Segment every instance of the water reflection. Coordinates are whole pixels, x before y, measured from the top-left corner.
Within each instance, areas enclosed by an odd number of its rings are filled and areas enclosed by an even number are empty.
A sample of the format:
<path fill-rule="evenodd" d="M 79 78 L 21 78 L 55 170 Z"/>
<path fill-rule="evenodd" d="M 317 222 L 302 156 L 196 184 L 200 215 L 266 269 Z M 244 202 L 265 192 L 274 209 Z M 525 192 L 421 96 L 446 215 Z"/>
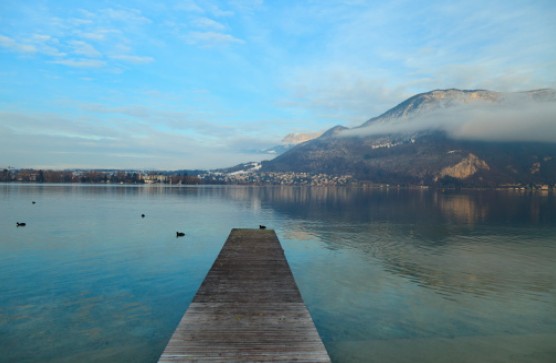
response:
<path fill-rule="evenodd" d="M 453 353 L 476 349 L 482 361 L 496 361 L 496 357 L 522 356 L 526 360 L 537 357 L 539 362 L 548 361 L 550 341 L 555 342 L 556 322 L 556 265 L 552 262 L 556 256 L 556 200 L 552 194 L 502 192 L 498 191 L 356 190 L 329 188 L 275 188 L 259 191 L 262 205 L 288 217 L 288 222 L 282 228 L 284 237 L 310 247 L 311 242 L 323 243 L 331 254 L 318 258 L 320 252 L 303 253 L 303 247 L 294 246 L 296 254 L 307 253 L 307 257 L 298 259 L 292 252 L 294 272 L 327 345 L 331 348 L 333 358 L 339 361 L 371 361 L 372 346 L 380 353 L 375 361 L 411 361 L 408 357 L 420 356 L 427 361 L 473 361 L 469 355 Z M 499 342 L 511 341 L 521 349 L 501 348 Z M 495 356 L 482 343 L 499 346 Z M 437 354 L 426 353 L 434 345 L 439 346 Z M 344 325 L 348 330 L 337 330 Z M 529 344 L 538 344 L 532 350 Z"/>
<path fill-rule="evenodd" d="M 483 222 L 487 216 L 489 204 L 485 203 L 479 203 L 468 195 L 451 195 L 443 193 L 434 193 L 434 205 L 438 206 L 442 214 L 447 217 L 447 219 L 457 223 L 472 224 Z"/>
<path fill-rule="evenodd" d="M 0 274 L 7 277 L 0 288 L 0 350 L 9 352 L 0 361 L 25 361 L 31 349 L 47 361 L 155 361 L 232 227 L 256 227 L 261 223 L 277 230 L 304 298 L 335 362 L 387 361 L 493 361 L 522 356 L 523 361 L 546 361 L 556 334 L 556 199 L 553 193 L 326 188 L 269 187 L 170 187 L 150 186 L 0 185 L 0 228 L 4 233 L 0 245 Z M 29 223 L 25 229 L 15 229 L 13 219 L 24 216 Z M 185 239 L 175 240 L 177 225 L 188 233 Z M 488 345 L 496 346 L 496 355 L 489 351 Z"/>
<path fill-rule="evenodd" d="M 163 196 L 196 197 L 247 202 L 254 208 L 268 208 L 295 218 L 311 219 L 321 221 L 323 217 L 327 219 L 346 223 L 391 221 L 406 223 L 445 223 L 470 225 L 484 223 L 530 225 L 556 225 L 555 194 L 548 191 L 494 191 L 490 190 L 478 191 L 459 191 L 388 189 L 369 189 L 326 187 L 319 188 L 293 187 L 253 187 L 231 186 L 223 187 L 171 186 L 83 185 L 68 184 L 34 185 L 31 189 L 28 185 L 4 184 L 0 186 L 4 198 L 10 194 L 26 195 L 30 197 L 45 195 L 52 198 L 73 193 L 93 197 L 109 193 L 115 196 L 133 196 L 154 197 Z"/>
<path fill-rule="evenodd" d="M 304 241 L 317 239 L 333 250 L 345 248 L 357 250 L 382 264 L 385 271 L 403 276 L 412 282 L 445 294 L 486 294 L 512 292 L 518 283 L 522 290 L 534 293 L 551 291 L 556 285 L 550 276 L 555 272 L 546 259 L 552 256 L 543 249 L 550 243 L 552 230 L 547 231 L 545 236 L 539 228 L 556 226 L 556 199 L 552 193 L 513 191 L 455 191 L 423 190 L 278 187 L 163 187 L 157 186 L 139 187 L 54 185 L 30 189 L 23 186 L 16 191 L 40 194 L 47 187 L 49 197 L 56 198 L 71 192 L 93 197 L 109 193 L 121 198 L 138 196 L 157 198 L 162 196 L 219 201 L 228 200 L 240 203 L 252 211 L 271 210 L 287 217 L 289 221 L 283 227 L 277 226 L 287 239 Z M 532 236 L 538 236 L 533 245 L 522 244 Z M 525 229 L 515 228 L 524 225 Z"/>
<path fill-rule="evenodd" d="M 323 215 L 327 218 L 351 223 L 358 222 L 393 221 L 406 223 L 437 222 L 459 224 L 493 223 L 524 224 L 556 224 L 556 216 L 554 211 L 555 199 L 554 194 L 543 194 L 535 192 L 523 193 L 508 191 L 470 191 L 458 192 L 452 191 L 381 189 L 317 188 L 278 188 L 240 189 L 234 191 L 233 199 L 249 199 L 258 197 L 271 208 L 295 218 L 300 217 L 321 220 Z"/>
<path fill-rule="evenodd" d="M 379 190 L 354 190 L 330 188 L 274 188 L 260 193 L 263 204 L 302 222 L 290 225 L 293 229 L 284 231 L 287 238 L 303 240 L 317 237 L 331 249 L 345 248 L 356 249 L 382 264 L 386 271 L 400 275 L 417 284 L 445 294 L 494 294 L 511 295 L 516 289 L 534 294 L 553 291 L 556 286 L 554 279 L 556 268 L 550 262 L 555 247 L 553 243 L 556 205 L 553 195 L 547 195 L 489 191 L 470 191 L 462 193 L 437 191 Z"/>

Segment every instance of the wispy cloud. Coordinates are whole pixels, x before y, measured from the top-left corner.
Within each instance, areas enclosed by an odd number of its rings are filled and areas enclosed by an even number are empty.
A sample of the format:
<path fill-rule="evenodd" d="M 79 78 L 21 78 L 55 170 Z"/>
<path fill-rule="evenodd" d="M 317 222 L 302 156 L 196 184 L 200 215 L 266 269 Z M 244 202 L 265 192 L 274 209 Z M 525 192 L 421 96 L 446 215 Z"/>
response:
<path fill-rule="evenodd" d="M 43 58 L 48 63 L 53 63 L 75 68 L 93 69 L 112 66 L 110 59 L 138 65 L 152 63 L 155 58 L 145 55 L 136 55 L 135 47 L 142 47 L 141 43 L 135 41 L 135 32 L 139 35 L 146 33 L 144 28 L 150 26 L 151 20 L 142 14 L 141 10 L 124 8 L 104 8 L 94 12 L 81 9 L 74 11 L 73 16 L 66 18 L 44 15 L 42 22 L 49 24 L 37 32 L 35 27 L 29 27 L 29 31 L 22 30 L 16 37 L 5 35 L 0 35 L 0 46 L 13 52 L 34 56 L 39 59 Z"/>
<path fill-rule="evenodd" d="M 200 28 L 209 29 L 216 31 L 221 31 L 223 30 L 227 27 L 221 23 L 209 18 L 205 17 L 200 17 L 193 20 L 193 25 Z"/>
<path fill-rule="evenodd" d="M 101 56 L 101 53 L 90 44 L 84 41 L 73 40 L 75 41 L 70 41 L 69 44 L 73 49 L 73 53 L 82 56 L 92 58 L 97 58 Z"/>
<path fill-rule="evenodd" d="M 216 17 L 230 17 L 235 15 L 233 11 L 225 9 L 223 9 L 221 5 L 220 5 L 215 2 L 207 1 L 203 1 L 203 5 L 205 9 L 205 13 L 206 12 Z"/>
<path fill-rule="evenodd" d="M 197 1 L 191 0 L 179 0 L 174 7 L 176 10 L 194 14 L 206 14 L 206 15 L 220 18 L 233 16 L 235 15 L 233 11 L 224 8 L 222 3 L 218 1 L 210 0 Z"/>
<path fill-rule="evenodd" d="M 230 0 L 228 5 L 239 13 L 246 15 L 247 14 L 252 14 L 261 9 L 264 5 L 264 0 Z"/>
<path fill-rule="evenodd" d="M 230 7 L 224 8 L 222 3 L 217 1 L 204 1 L 200 2 L 190 1 L 181 1 L 175 8 L 186 13 L 185 16 L 168 23 L 187 44 L 206 48 L 228 46 L 232 44 L 241 44 L 246 42 L 235 34 L 229 24 L 237 15 Z"/>
<path fill-rule="evenodd" d="M 77 31 L 78 36 L 82 38 L 87 40 L 91 40 L 99 42 L 105 41 L 111 35 L 117 35 L 121 32 L 115 29 L 99 28 L 94 29 L 90 29 L 82 30 Z"/>
<path fill-rule="evenodd" d="M 144 166 L 147 160 L 154 160 L 150 167 L 163 169 L 196 168 L 214 168 L 232 165 L 241 160 L 263 159 L 264 154 L 253 154 L 253 150 L 244 150 L 249 145 L 262 145 L 260 138 L 246 136 L 241 134 L 231 135 L 227 138 L 219 138 L 191 136 L 173 129 L 161 129 L 150 123 L 137 123 L 136 120 L 113 119 L 100 123 L 93 117 L 82 117 L 74 119 L 52 114 L 42 113 L 0 112 L 0 143 L 12 150 L 8 159 L 8 163 L 32 166 L 50 165 L 52 159 L 62 160 L 63 164 L 73 167 L 115 167 L 124 168 Z M 140 118 L 158 117 L 157 111 L 146 108 L 109 109 L 98 106 L 92 106 L 106 113 L 124 113 Z M 37 148 L 42 151 L 37 155 Z"/>
<path fill-rule="evenodd" d="M 2 35 L 0 35 L 0 47 L 6 48 L 9 50 L 21 53 L 33 53 L 37 52 L 37 48 L 33 45 L 20 42 L 17 41 L 10 37 Z"/>
<path fill-rule="evenodd" d="M 187 33 L 184 37 L 185 42 L 192 45 L 198 45 L 208 47 L 212 47 L 224 45 L 239 44 L 245 43 L 244 41 L 229 34 L 210 31 L 193 31 Z"/>
<path fill-rule="evenodd" d="M 550 19 L 555 12 L 537 4 L 518 6 L 496 1 L 487 3 L 441 3 L 433 1 L 425 4 L 413 2 L 363 3 L 356 6 L 349 6 L 336 2 L 329 6 L 314 6 L 313 12 L 307 13 L 304 7 L 290 16 L 297 21 L 284 24 L 300 35 L 310 34 L 315 29 L 335 29 L 316 44 L 320 53 L 315 57 L 306 57 L 303 65 L 293 67 L 292 80 L 285 84 L 292 102 L 317 115 L 331 115 L 337 119 L 345 118 L 347 124 L 352 124 L 357 117 L 362 121 L 386 110 L 388 101 L 404 98 L 412 94 L 440 88 L 485 89 L 508 91 L 546 87 L 556 87 L 556 63 L 548 60 L 556 58 L 556 43 L 548 39 L 556 32 L 556 25 Z M 302 32 L 298 28 L 300 23 L 306 24 Z"/>
<path fill-rule="evenodd" d="M 181 0 L 176 3 L 175 8 L 176 10 L 195 13 L 203 13 L 204 11 L 203 9 L 196 1 L 192 0 Z"/>
<path fill-rule="evenodd" d="M 154 128 L 167 130 L 171 130 L 176 133 L 185 134 L 195 137 L 199 140 L 204 140 L 212 142 L 217 139 L 222 139 L 229 135 L 232 139 L 242 133 L 231 127 L 204 120 L 192 112 L 161 109 L 153 107 L 142 105 L 108 106 L 101 104 L 86 103 L 80 106 L 81 109 L 91 114 L 93 118 L 100 114 L 109 116 L 116 119 L 130 121 L 137 125 L 153 125 Z"/>
<path fill-rule="evenodd" d="M 61 59 L 53 61 L 53 63 L 76 68 L 100 68 L 105 66 L 106 64 L 107 63 L 101 60 L 91 59 L 69 59 L 65 58 L 67 59 Z"/>
<path fill-rule="evenodd" d="M 289 91 L 289 99 L 283 101 L 283 105 L 287 107 L 314 109 L 315 115 L 348 125 L 354 126 L 360 123 L 371 115 L 382 113 L 398 101 L 400 95 L 409 96 L 405 91 L 390 83 L 388 78 L 381 76 L 381 69 L 360 69 L 336 65 L 319 67 L 317 66 L 312 69 L 295 69 L 284 82 L 285 89 Z"/>
<path fill-rule="evenodd" d="M 9 112 L 2 111 L 0 114 L 0 120 L 6 129 L 15 135 L 19 135 L 25 137 L 32 135 L 40 135 L 62 137 L 74 138 L 86 140 L 114 140 L 125 136 L 125 132 L 121 130 L 97 123 L 93 120 L 84 118 L 72 119 L 59 115 L 48 113 L 34 113 L 13 111 Z"/>
<path fill-rule="evenodd" d="M 556 87 L 556 42 L 552 39 L 556 33 L 556 4 L 549 1 L 521 2 L 503 0 L 452 2 L 437 0 L 422 2 L 403 0 L 386 2 L 331 0 L 327 1 L 175 0 L 171 2 L 128 1 L 117 2 L 83 2 L 76 6 L 54 0 L 35 2 L 13 1 L 2 9 L 0 32 L 1 73 L 3 110 L 14 108 L 18 114 L 49 120 L 48 147 L 60 154 L 82 146 L 84 155 L 98 154 L 110 161 L 99 142 L 84 138 L 87 134 L 103 138 L 113 155 L 156 155 L 169 160 L 174 149 L 176 163 L 187 158 L 203 163 L 205 152 L 209 163 L 218 161 L 218 153 L 238 158 L 233 163 L 249 160 L 257 156 L 240 152 L 256 149 L 267 141 L 275 143 L 291 132 L 321 131 L 337 124 L 354 126 L 382 113 L 413 94 L 444 88 L 479 88 L 503 91 Z M 38 147 L 26 143 L 25 153 L 43 157 Z M 12 150 L 0 141 L 1 155 L 12 155 Z M 451 128 L 453 135 L 473 135 L 470 131 Z M 76 125 L 58 120 L 77 121 L 83 129 L 75 130 Z M 17 140 L 23 143 L 22 128 Z M 539 120 L 538 127 L 550 127 Z M 459 122 L 471 126 L 470 119 Z M 36 145 L 43 145 L 35 135 Z M 97 105 L 90 108 L 75 105 Z M 512 127 L 520 129 L 517 120 Z M 8 119 L 2 118 L 0 128 Z"/>
<path fill-rule="evenodd" d="M 111 58 L 131 63 L 138 64 L 146 64 L 151 63 L 155 60 L 154 59 L 153 57 L 144 56 L 128 55 L 123 54 L 125 55 L 117 55 L 111 56 Z"/>
<path fill-rule="evenodd" d="M 111 8 L 107 8 L 100 11 L 101 16 L 104 16 L 114 21 L 122 22 L 128 25 L 140 25 L 152 23 L 150 19 L 143 15 L 141 11 L 136 9 L 122 9 L 124 8 L 117 9 Z"/>

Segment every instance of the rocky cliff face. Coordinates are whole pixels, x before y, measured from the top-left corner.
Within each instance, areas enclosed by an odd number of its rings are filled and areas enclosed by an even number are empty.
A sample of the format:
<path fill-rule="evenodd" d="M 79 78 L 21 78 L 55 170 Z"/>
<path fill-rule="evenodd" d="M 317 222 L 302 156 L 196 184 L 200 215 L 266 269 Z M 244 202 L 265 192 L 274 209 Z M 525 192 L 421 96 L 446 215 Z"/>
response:
<path fill-rule="evenodd" d="M 504 93 L 481 90 L 464 91 L 460 90 L 438 90 L 414 96 L 381 115 L 371 119 L 353 130 L 338 125 L 315 139 L 301 144 L 272 160 L 263 164 L 263 171 L 289 171 L 352 175 L 359 179 L 378 183 L 430 185 L 448 183 L 472 186 L 496 186 L 512 184 L 556 184 L 556 139 L 552 142 L 488 141 L 482 140 L 458 139 L 441 129 L 410 129 L 405 131 L 365 134 L 366 128 L 379 126 L 378 130 L 388 130 L 389 125 L 409 123 L 419 120 L 426 120 L 438 110 L 442 110 L 443 117 L 450 119 L 450 115 L 461 111 L 463 107 L 470 108 L 495 105 L 497 111 L 524 102 L 547 103 L 556 102 L 556 90 L 543 90 L 515 93 Z M 556 128 L 556 114 L 553 121 Z M 501 123 L 500 128 L 506 127 Z"/>
<path fill-rule="evenodd" d="M 436 177 L 435 181 L 447 176 L 454 178 L 461 179 L 466 179 L 473 176 L 479 171 L 483 170 L 487 171 L 491 169 L 488 164 L 484 161 L 480 159 L 475 155 L 470 153 L 470 154 L 455 165 L 446 167 L 442 169 Z"/>

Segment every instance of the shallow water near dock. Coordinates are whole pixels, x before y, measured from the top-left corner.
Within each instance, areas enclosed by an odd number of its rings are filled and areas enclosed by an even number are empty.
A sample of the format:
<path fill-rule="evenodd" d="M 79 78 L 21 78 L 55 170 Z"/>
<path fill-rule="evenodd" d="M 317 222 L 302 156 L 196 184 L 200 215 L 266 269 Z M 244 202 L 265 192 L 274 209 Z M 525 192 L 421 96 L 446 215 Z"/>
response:
<path fill-rule="evenodd" d="M 556 356 L 556 195 L 550 192 L 468 191 L 277 187 L 192 187 L 0 184 L 0 362 L 156 362 L 232 228 L 257 228 L 260 223 L 276 230 L 304 299 L 333 362 L 553 362 Z M 177 239 L 175 231 L 183 231 L 186 235 Z M 27 222 L 25 227 L 16 227 L 16 222 Z"/>

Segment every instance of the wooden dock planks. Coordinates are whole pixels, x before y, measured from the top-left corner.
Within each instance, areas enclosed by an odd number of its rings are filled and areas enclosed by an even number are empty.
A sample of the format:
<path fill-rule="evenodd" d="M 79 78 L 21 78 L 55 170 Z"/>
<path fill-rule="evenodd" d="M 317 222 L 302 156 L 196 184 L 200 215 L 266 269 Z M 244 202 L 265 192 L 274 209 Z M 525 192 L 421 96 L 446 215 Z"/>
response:
<path fill-rule="evenodd" d="M 161 356 L 158 362 L 331 362 L 300 294 L 275 232 L 271 230 L 233 229 L 221 251 Z"/>

